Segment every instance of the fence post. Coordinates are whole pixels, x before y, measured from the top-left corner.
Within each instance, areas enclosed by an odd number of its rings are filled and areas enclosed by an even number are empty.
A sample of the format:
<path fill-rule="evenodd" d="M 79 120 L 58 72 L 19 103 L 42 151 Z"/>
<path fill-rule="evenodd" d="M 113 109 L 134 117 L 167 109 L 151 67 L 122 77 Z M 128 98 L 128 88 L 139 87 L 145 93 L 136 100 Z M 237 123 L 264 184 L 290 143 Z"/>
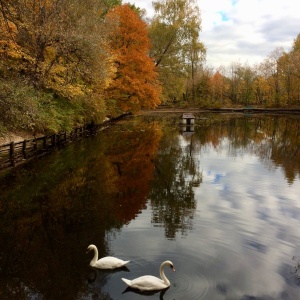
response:
<path fill-rule="evenodd" d="M 47 150 L 47 138 L 45 135 L 43 138 L 43 150 Z"/>
<path fill-rule="evenodd" d="M 52 137 L 52 147 L 55 148 L 56 146 L 56 134 L 53 134 Z"/>
<path fill-rule="evenodd" d="M 37 149 L 37 141 L 35 137 L 34 139 L 33 142 L 34 140 L 33 147 L 34 151 L 34 155 L 36 155 Z"/>
<path fill-rule="evenodd" d="M 23 141 L 22 150 L 23 158 L 26 159 L 27 159 L 27 154 L 26 150 L 27 142 L 26 140 Z"/>
<path fill-rule="evenodd" d="M 15 145 L 14 142 L 11 142 L 10 145 L 10 159 L 12 167 L 15 167 L 15 163 L 14 156 L 15 152 L 14 154 Z"/>

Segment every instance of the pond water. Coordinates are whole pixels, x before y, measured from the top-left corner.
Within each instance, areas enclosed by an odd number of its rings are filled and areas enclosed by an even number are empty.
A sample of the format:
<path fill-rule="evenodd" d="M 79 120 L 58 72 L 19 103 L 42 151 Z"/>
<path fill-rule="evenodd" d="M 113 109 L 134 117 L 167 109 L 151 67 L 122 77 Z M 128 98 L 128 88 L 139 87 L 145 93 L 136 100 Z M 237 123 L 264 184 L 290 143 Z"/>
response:
<path fill-rule="evenodd" d="M 94 136 L 71 144 L 42 158 L 37 159 L 14 171 L 2 174 L 0 181 L 0 299 L 168 299 L 172 300 L 225 299 L 239 300 L 254 299 L 299 299 L 300 291 L 300 169 L 300 118 L 295 116 L 229 115 L 196 115 L 196 124 L 192 129 L 180 126 L 180 114 L 161 114 L 156 115 L 128 117 Z M 171 283 L 170 288 L 165 291 L 152 294 L 141 294 L 127 290 L 122 278 L 132 279 L 147 274 L 159 276 L 159 266 L 165 259 L 173 262 L 176 272 L 166 269 L 165 273 Z M 86 252 L 89 244 L 96 244 L 100 256 L 112 255 L 130 261 L 126 268 L 113 271 L 96 270 L 88 265 L 94 254 Z"/>

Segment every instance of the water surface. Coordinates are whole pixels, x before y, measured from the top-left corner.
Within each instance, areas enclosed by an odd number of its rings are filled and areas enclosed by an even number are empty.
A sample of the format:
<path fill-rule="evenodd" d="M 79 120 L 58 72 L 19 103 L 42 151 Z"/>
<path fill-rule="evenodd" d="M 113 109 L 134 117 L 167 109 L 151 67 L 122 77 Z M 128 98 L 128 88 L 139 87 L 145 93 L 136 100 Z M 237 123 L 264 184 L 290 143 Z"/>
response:
<path fill-rule="evenodd" d="M 183 128 L 178 114 L 155 116 L 141 116 L 129 117 L 95 136 L 74 143 L 44 157 L 33 161 L 14 172 L 0 176 L 0 299 L 7 299 L 242 299 L 298 299 L 300 292 L 300 283 L 298 265 L 300 258 L 300 195 L 300 119 L 293 116 L 197 115 L 195 128 Z M 157 276 L 160 263 L 168 259 L 174 263 L 176 271 L 164 270 L 171 283 L 169 290 L 148 295 L 126 291 L 126 286 L 121 280 L 122 276 L 129 279 L 148 274 Z M 95 270 L 88 265 L 93 255 L 85 250 L 90 243 L 98 247 L 100 256 L 113 255 L 131 261 L 126 269 L 114 271 Z"/>

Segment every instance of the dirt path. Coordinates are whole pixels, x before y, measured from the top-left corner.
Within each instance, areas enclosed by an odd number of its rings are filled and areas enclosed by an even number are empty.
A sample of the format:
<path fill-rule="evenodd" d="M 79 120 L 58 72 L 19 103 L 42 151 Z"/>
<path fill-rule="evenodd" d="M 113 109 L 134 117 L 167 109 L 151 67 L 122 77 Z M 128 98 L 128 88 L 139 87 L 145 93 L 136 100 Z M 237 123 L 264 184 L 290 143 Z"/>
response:
<path fill-rule="evenodd" d="M 0 136 L 0 145 L 1 145 L 13 142 L 17 142 L 22 141 L 26 139 L 33 139 L 34 137 L 34 136 L 28 133 L 23 132 L 13 133 L 11 132 L 4 135 L 5 136 Z"/>

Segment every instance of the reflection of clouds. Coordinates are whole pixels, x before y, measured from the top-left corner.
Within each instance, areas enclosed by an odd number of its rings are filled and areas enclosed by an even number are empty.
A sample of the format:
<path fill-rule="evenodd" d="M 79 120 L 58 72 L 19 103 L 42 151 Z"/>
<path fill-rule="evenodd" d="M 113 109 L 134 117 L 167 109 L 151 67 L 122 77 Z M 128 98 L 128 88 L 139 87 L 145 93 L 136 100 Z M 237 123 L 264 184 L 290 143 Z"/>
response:
<path fill-rule="evenodd" d="M 281 168 L 270 171 L 261 165 L 258 158 L 245 155 L 228 158 L 222 151 L 214 152 L 212 148 L 200 157 L 203 174 L 203 185 L 195 191 L 195 198 L 199 199 L 197 208 L 201 213 L 202 224 L 206 224 L 205 230 L 201 230 L 201 236 L 203 240 L 210 241 L 205 243 L 206 253 L 211 253 L 215 257 L 222 257 L 221 261 L 227 263 L 224 267 L 224 277 L 229 276 L 227 285 L 226 293 L 230 293 L 227 286 L 235 286 L 233 289 L 244 291 L 240 296 L 245 295 L 257 296 L 262 295 L 271 295 L 277 299 L 286 288 L 286 280 L 278 271 L 280 265 L 284 262 L 289 262 L 294 253 L 300 250 L 300 236 L 299 227 L 296 223 L 300 215 L 300 203 L 298 199 L 299 181 L 295 182 L 293 187 L 289 186 L 285 181 Z M 225 246 L 226 250 L 216 248 L 216 244 Z M 203 248 L 203 244 L 199 245 L 199 249 Z M 227 257 L 231 253 L 233 257 Z M 235 299 L 233 295 L 231 299 Z"/>
<path fill-rule="evenodd" d="M 291 207 L 289 202 L 290 202 L 288 198 L 282 196 L 278 196 L 279 203 L 280 207 L 280 211 L 282 214 L 282 215 L 295 219 L 299 220 L 300 218 L 300 207 Z"/>
<path fill-rule="evenodd" d="M 251 249 L 253 249 L 259 252 L 266 254 L 267 250 L 267 246 L 253 240 L 246 240 L 245 239 L 244 244 Z"/>
<path fill-rule="evenodd" d="M 257 208 L 257 217 L 261 220 L 266 221 L 270 221 L 270 210 L 268 208 L 260 207 L 262 208 Z"/>
<path fill-rule="evenodd" d="M 222 185 L 222 180 L 226 175 L 226 173 L 218 172 L 220 173 L 210 170 L 209 170 L 202 173 L 203 177 L 203 182 L 206 182 L 211 184 L 216 185 L 221 189 L 225 189 L 225 187 L 223 183 Z"/>

